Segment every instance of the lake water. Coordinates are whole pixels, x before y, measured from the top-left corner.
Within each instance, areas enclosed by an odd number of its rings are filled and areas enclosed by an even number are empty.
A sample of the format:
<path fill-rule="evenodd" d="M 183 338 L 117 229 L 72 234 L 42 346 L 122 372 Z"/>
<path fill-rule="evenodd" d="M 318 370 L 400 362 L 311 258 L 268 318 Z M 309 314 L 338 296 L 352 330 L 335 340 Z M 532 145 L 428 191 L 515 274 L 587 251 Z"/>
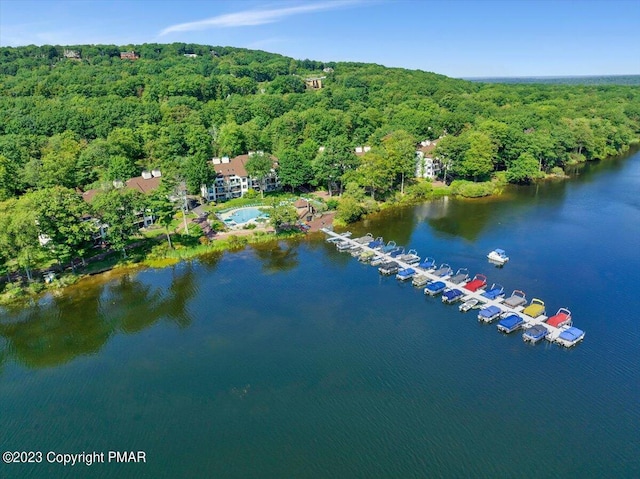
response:
<path fill-rule="evenodd" d="M 575 180 L 513 189 L 498 199 L 467 201 L 449 199 L 386 212 L 351 229 L 356 235 L 371 232 L 477 274 L 544 300 L 550 313 L 567 306 L 573 313 L 575 325 L 587 332 L 584 342 L 568 350 L 546 343 L 526 345 L 519 334 L 505 336 L 467 314 L 392 278 L 381 277 L 376 270 L 338 252 L 321 237 L 208 257 L 171 268 L 96 279 L 72 287 L 62 296 L 50 296 L 29 307 L 0 312 L 0 450 L 69 453 L 145 450 L 146 464 L 16 464 L 0 464 L 1 478 L 81 477 L 354 478 L 499 477 L 503 478 L 640 478 L 640 273 L 640 153 L 629 158 L 586 166 Z M 506 249 L 512 261 L 498 269 L 486 262 L 485 253 L 498 246 Z"/>

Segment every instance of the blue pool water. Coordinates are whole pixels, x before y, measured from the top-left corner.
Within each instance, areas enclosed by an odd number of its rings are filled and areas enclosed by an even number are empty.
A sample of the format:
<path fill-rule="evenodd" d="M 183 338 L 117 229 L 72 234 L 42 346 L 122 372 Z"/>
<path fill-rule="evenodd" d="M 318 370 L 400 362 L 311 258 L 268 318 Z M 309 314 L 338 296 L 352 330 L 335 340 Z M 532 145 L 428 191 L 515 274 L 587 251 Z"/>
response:
<path fill-rule="evenodd" d="M 264 217 L 268 217 L 268 215 L 264 213 L 257 208 L 246 208 L 235 211 L 230 217 L 235 223 L 239 224 L 243 224 L 251 220 L 262 216 Z"/>

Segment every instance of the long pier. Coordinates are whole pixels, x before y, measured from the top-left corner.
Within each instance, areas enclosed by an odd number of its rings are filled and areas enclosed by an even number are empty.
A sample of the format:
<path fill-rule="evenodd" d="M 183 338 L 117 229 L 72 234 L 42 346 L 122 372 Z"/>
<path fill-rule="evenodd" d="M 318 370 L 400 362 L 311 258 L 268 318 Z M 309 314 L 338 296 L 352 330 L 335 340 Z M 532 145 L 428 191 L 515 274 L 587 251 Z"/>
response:
<path fill-rule="evenodd" d="M 461 290 L 464 294 L 460 302 L 463 302 L 473 298 L 477 299 L 483 308 L 492 305 L 499 308 L 503 312 L 509 312 L 516 313 L 524 320 L 523 330 L 536 325 L 543 324 L 548 331 L 546 338 L 551 342 L 555 342 L 561 332 L 566 330 L 571 326 L 565 326 L 557 328 L 546 323 L 548 316 L 542 315 L 534 318 L 521 312 L 525 309 L 526 305 L 520 306 L 514 308 L 504 304 L 505 297 L 492 300 L 481 295 L 486 289 L 480 289 L 474 292 L 466 290 L 463 284 L 453 284 L 446 279 L 451 276 L 439 277 L 434 275 L 430 272 L 416 265 L 411 265 L 378 250 L 369 247 L 368 242 L 364 244 L 350 237 L 350 233 L 346 234 L 337 233 L 327 228 L 322 228 L 321 231 L 330 237 L 335 238 L 336 242 L 345 242 L 364 251 L 371 251 L 376 256 L 383 256 L 387 261 L 396 263 L 402 268 L 411 268 L 415 270 L 417 274 L 422 275 L 432 281 L 441 281 L 445 284 L 447 288 L 453 288 Z"/>

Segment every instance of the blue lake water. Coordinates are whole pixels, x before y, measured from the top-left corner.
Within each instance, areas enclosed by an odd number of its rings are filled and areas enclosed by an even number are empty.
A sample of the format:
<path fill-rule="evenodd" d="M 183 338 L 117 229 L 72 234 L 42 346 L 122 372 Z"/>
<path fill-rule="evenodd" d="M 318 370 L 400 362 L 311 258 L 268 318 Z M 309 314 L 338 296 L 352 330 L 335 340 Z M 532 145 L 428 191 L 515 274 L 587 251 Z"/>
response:
<path fill-rule="evenodd" d="M 165 269 L 94 279 L 28 307 L 0 312 L 0 447 L 4 450 L 70 453 L 117 450 L 145 450 L 147 464 L 100 464 L 66 467 L 56 464 L 0 464 L 0 477 L 68 477 L 373 478 L 475 477 L 562 478 L 640 478 L 640 295 L 640 154 L 587 167 L 574 180 L 513 189 L 498 199 L 469 201 L 445 199 L 413 207 L 387 211 L 351 228 L 355 235 L 371 232 L 470 272 L 544 300 L 550 313 L 567 306 L 573 313 L 575 325 L 587 332 L 584 342 L 569 350 L 548 343 L 525 345 L 519 334 L 505 335 L 448 305 L 352 259 L 317 237 L 204 258 Z M 503 247 L 512 260 L 502 269 L 485 261 L 488 250 Z"/>

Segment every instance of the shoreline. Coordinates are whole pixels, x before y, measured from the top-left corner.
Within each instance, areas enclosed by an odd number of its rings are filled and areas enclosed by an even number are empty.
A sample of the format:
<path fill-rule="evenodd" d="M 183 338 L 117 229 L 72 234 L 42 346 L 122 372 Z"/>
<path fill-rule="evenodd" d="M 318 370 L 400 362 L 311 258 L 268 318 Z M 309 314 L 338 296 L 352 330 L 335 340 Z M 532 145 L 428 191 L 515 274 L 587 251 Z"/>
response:
<path fill-rule="evenodd" d="M 134 248 L 140 246 L 146 247 L 153 246 L 142 257 L 126 260 L 110 258 L 105 266 L 94 271 L 90 270 L 90 262 L 85 268 L 90 272 L 63 272 L 50 284 L 36 281 L 25 285 L 7 282 L 4 290 L 0 295 L 0 308 L 21 307 L 39 300 L 49 294 L 57 296 L 63 295 L 65 289 L 92 281 L 102 281 L 112 279 L 109 277 L 150 268 L 166 268 L 184 261 L 195 259 L 208 254 L 241 251 L 248 246 L 288 240 L 306 238 L 307 234 L 300 231 L 292 231 L 276 233 L 271 229 L 240 229 L 216 233 L 215 239 L 188 246 L 180 245 L 177 248 L 154 252 L 153 244 L 161 249 L 168 245 L 164 236 L 159 243 L 157 239 L 150 238 L 132 243 Z M 493 183 L 493 190 L 490 194 L 473 197 L 469 197 L 451 190 L 451 185 L 443 185 L 438 181 L 426 197 L 413 197 L 409 195 L 403 197 L 399 200 L 382 203 L 377 210 L 366 213 L 358 220 L 351 223 L 345 223 L 335 219 L 334 210 L 324 215 L 332 221 L 327 225 L 343 229 L 358 221 L 366 220 L 368 216 L 384 211 L 425 203 L 447 196 L 453 196 L 470 201 L 482 199 L 492 201 L 503 195 L 503 190 L 506 185 L 494 180 L 486 184 Z M 626 153 L 595 162 L 578 163 L 573 167 L 582 168 L 590 164 L 625 159 L 640 151 L 640 142 L 632 144 Z M 560 175 L 549 174 L 537 181 L 543 182 L 571 180 L 578 175 Z M 312 235 L 319 230 L 319 223 L 316 229 L 308 233 Z M 108 257 L 119 253 L 112 252 Z M 322 226 L 327 226 L 323 220 Z"/>

